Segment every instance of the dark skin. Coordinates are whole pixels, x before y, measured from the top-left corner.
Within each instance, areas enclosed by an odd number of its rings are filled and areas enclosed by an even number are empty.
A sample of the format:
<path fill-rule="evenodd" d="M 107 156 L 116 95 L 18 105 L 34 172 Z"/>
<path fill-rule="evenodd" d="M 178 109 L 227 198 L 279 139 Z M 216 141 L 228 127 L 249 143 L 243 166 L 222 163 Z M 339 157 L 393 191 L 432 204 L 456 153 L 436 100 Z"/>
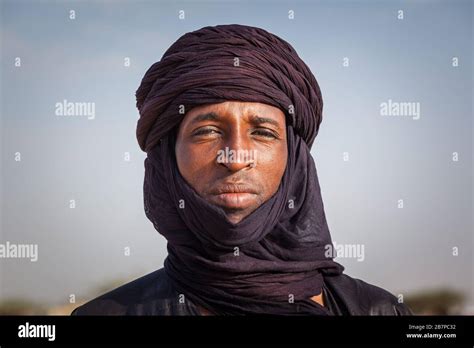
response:
<path fill-rule="evenodd" d="M 175 148 L 178 167 L 182 176 L 198 194 L 210 203 L 221 207 L 225 212 L 229 221 L 238 223 L 265 202 L 277 191 L 286 166 L 287 154 L 285 115 L 280 109 L 266 104 L 228 101 L 223 103 L 195 107 L 186 114 L 180 125 Z M 225 163 L 218 163 L 219 150 L 225 151 L 226 147 L 230 150 L 246 150 L 249 158 L 243 158 Z M 205 115 L 213 112 L 215 117 L 204 117 L 199 121 L 199 115 Z M 250 154 L 256 154 L 253 168 L 251 165 Z"/>
<path fill-rule="evenodd" d="M 279 186 L 287 164 L 287 147 L 285 115 L 281 109 L 263 103 L 230 101 L 205 105 L 196 107 L 187 112 L 178 130 L 175 148 L 178 169 L 185 180 L 197 193 L 207 201 L 222 208 L 230 222 L 237 224 L 275 194 Z M 248 156 L 229 158 L 225 161 L 219 160 L 220 156 L 227 148 Z M 311 298 L 322 305 L 322 293 Z"/>

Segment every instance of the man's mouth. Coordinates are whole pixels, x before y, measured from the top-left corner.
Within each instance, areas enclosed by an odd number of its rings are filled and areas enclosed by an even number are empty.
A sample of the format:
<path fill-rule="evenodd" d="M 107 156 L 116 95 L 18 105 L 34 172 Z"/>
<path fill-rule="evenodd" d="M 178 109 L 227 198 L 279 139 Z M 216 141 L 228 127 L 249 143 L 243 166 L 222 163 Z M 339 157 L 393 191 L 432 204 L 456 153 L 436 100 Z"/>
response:
<path fill-rule="evenodd" d="M 230 209 L 245 209 L 252 205 L 256 198 L 257 194 L 256 190 L 250 186 L 246 184 L 240 183 L 234 183 L 230 184 L 227 183 L 216 186 L 211 192 L 212 196 L 211 199 L 213 203 L 219 206 L 224 207 Z"/>

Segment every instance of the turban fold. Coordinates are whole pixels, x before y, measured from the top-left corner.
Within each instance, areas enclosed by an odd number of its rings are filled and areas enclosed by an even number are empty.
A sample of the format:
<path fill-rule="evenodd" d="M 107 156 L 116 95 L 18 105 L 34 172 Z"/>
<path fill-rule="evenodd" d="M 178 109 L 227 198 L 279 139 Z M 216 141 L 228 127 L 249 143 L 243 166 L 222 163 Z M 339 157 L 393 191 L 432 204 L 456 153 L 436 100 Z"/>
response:
<path fill-rule="evenodd" d="M 141 117 L 138 124 L 137 135 L 141 148 L 148 153 L 145 160 L 144 195 L 145 213 L 158 232 L 167 239 L 168 255 L 164 263 L 166 273 L 173 285 L 186 299 L 207 309 L 215 314 L 234 315 L 253 314 L 300 315 L 328 315 L 330 311 L 310 298 L 322 292 L 324 277 L 342 274 L 344 267 L 332 259 L 333 254 L 326 255 L 327 247 L 333 248 L 324 210 L 315 164 L 309 150 L 317 132 L 321 117 L 322 104 L 320 91 L 314 77 L 289 44 L 261 29 L 238 25 L 224 25 L 213 27 L 207 27 L 183 36 L 167 50 L 162 60 L 148 70 L 136 94 Z M 276 193 L 238 223 L 229 222 L 222 208 L 211 204 L 197 194 L 179 172 L 175 153 L 176 133 L 170 131 L 181 122 L 182 116 L 177 111 L 182 104 L 187 110 L 196 105 L 221 102 L 228 100 L 263 102 L 284 109 L 289 120 L 286 125 L 288 155 L 286 168 Z M 239 66 L 234 66 L 234 57 L 239 58 Z M 290 112 L 289 105 L 294 107 L 294 112 Z"/>
<path fill-rule="evenodd" d="M 314 76 L 308 67 L 300 58 L 290 44 L 277 36 L 259 28 L 234 24 L 228 25 L 209 26 L 183 35 L 165 52 L 161 60 L 153 64 L 146 72 L 136 93 L 137 106 L 140 115 L 136 133 L 139 145 L 143 151 L 148 151 L 154 146 L 171 130 L 181 122 L 186 112 L 196 106 L 232 100 L 263 103 L 277 107 L 284 111 L 287 120 L 310 148 L 318 132 L 322 117 L 323 102 L 319 86 Z"/>

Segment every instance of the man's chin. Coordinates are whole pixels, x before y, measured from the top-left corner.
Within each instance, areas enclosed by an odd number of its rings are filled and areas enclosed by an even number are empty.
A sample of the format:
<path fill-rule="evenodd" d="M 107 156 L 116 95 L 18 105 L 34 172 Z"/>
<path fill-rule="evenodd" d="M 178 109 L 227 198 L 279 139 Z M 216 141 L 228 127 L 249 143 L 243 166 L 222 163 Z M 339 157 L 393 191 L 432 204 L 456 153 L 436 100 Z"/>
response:
<path fill-rule="evenodd" d="M 223 210 L 225 211 L 227 220 L 234 224 L 236 224 L 243 220 L 244 218 L 250 214 L 250 212 L 235 211 L 235 209 L 232 209 L 232 211 L 226 211 L 226 209 Z"/>
<path fill-rule="evenodd" d="M 253 205 L 248 207 L 232 207 L 220 205 L 216 205 L 215 203 L 211 203 L 221 208 L 224 212 L 227 218 L 227 220 L 235 224 L 238 223 L 242 220 L 247 216 L 251 214 L 254 210 L 256 210 L 258 206 Z"/>

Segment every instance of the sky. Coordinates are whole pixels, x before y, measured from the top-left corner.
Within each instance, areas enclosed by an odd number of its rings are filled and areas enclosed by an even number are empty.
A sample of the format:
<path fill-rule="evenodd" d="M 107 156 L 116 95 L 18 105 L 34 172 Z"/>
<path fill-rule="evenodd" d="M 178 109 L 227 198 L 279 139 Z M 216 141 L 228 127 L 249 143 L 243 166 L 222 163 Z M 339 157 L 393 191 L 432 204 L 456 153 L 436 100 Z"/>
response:
<path fill-rule="evenodd" d="M 135 93 L 144 74 L 182 34 L 210 25 L 237 23 L 261 27 L 288 41 L 310 68 L 321 87 L 324 103 L 323 120 L 312 150 L 318 172 L 327 220 L 333 241 L 341 245 L 364 245 L 364 260 L 344 255 L 335 259 L 346 267 L 345 273 L 398 294 L 409 295 L 423 290 L 447 287 L 463 292 L 474 307 L 473 240 L 473 2 L 467 1 L 225 1 L 0 1 L 1 83 L 0 87 L 1 117 L 1 220 L 0 243 L 33 244 L 38 246 L 38 260 L 0 257 L 0 301 L 18 296 L 45 304 L 68 303 L 71 294 L 85 299 L 105 283 L 117 280 L 127 281 L 161 268 L 166 254 L 166 241 L 145 217 L 143 202 L 144 153 L 139 149 L 134 132 L 138 118 Z M 63 101 L 93 103 L 95 115 L 57 116 L 57 104 Z M 419 114 L 387 116 L 380 111 L 382 103 L 408 103 L 419 108 Z M 180 10 L 184 11 L 185 19 L 179 19 Z"/>

